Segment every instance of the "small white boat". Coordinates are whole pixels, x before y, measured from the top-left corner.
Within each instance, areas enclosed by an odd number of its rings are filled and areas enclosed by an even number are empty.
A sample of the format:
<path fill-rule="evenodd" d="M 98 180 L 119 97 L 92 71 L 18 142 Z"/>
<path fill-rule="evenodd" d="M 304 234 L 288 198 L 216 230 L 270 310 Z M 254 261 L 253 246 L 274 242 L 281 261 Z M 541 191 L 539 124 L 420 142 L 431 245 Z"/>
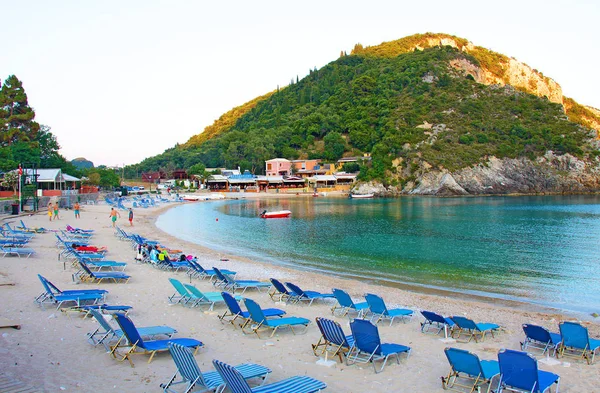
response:
<path fill-rule="evenodd" d="M 350 198 L 355 199 L 363 199 L 374 198 L 374 194 L 372 193 L 368 193 L 370 194 L 350 194 Z"/>
<path fill-rule="evenodd" d="M 265 209 L 260 215 L 261 218 L 286 218 L 290 217 L 291 213 L 291 211 L 287 210 L 268 212 Z"/>

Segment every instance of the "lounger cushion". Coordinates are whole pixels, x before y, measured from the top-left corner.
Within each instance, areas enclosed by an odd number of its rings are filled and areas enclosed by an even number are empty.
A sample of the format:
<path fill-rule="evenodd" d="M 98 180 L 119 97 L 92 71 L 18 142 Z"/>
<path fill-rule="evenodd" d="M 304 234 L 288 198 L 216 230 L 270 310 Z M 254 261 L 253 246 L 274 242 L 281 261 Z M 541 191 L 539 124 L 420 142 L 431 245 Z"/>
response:
<path fill-rule="evenodd" d="M 388 312 L 389 316 L 393 317 L 402 316 L 408 316 L 413 314 L 413 311 L 408 309 L 390 309 L 392 310 L 388 310 Z"/>
<path fill-rule="evenodd" d="M 484 379 L 488 380 L 492 377 L 499 374 L 500 373 L 498 361 L 494 360 L 484 360 L 479 362 L 483 371 L 484 376 L 483 374 Z"/>
<path fill-rule="evenodd" d="M 159 350 L 164 350 L 168 349 L 168 343 L 171 342 L 181 345 L 185 347 L 195 347 L 204 345 L 199 341 L 194 339 L 186 338 L 178 338 L 172 339 L 159 340 L 144 342 L 144 347 L 149 351 Z"/>
<path fill-rule="evenodd" d="M 283 392 L 306 393 L 315 392 L 326 388 L 326 384 L 322 382 L 306 376 L 296 376 L 264 386 L 257 387 L 252 389 L 252 393 L 278 393 Z"/>
<path fill-rule="evenodd" d="M 380 349 L 381 347 L 381 354 L 385 356 L 389 355 L 390 354 L 401 353 L 410 351 L 410 347 L 399 344 L 387 343 L 382 343 Z"/>
<path fill-rule="evenodd" d="M 499 325 L 492 323 L 480 323 L 476 324 L 477 328 L 481 331 L 485 331 L 499 329 Z"/>
<path fill-rule="evenodd" d="M 558 375 L 550 372 L 538 370 L 538 380 L 540 385 L 539 390 L 540 392 L 544 392 L 555 382 L 559 379 Z"/>
<path fill-rule="evenodd" d="M 299 317 L 285 317 L 287 318 L 283 318 L 274 320 L 267 320 L 266 323 L 268 326 L 273 327 L 289 325 L 298 325 L 302 324 L 307 325 L 311 322 L 308 319 Z"/>

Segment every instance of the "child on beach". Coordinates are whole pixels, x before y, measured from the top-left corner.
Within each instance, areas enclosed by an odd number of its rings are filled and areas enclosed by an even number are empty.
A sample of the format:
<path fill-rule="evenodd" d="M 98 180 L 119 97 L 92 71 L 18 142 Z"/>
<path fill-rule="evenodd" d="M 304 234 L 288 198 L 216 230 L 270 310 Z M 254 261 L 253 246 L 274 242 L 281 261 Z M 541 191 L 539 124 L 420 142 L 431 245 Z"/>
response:
<path fill-rule="evenodd" d="M 53 207 L 52 203 L 49 203 L 48 206 L 48 213 L 49 221 L 52 221 L 53 213 Z"/>
<path fill-rule="evenodd" d="M 129 213 L 128 219 L 131 227 L 132 225 L 133 227 L 133 216 L 134 216 L 132 208 L 129 208 Z"/>
<path fill-rule="evenodd" d="M 111 219 L 113 228 L 116 226 L 117 216 L 120 217 L 120 215 L 118 211 L 117 211 L 113 208 L 111 208 L 111 212 L 110 212 L 109 216 Z"/>
<path fill-rule="evenodd" d="M 80 218 L 80 212 L 79 214 L 80 208 L 80 204 L 77 202 L 75 202 L 74 207 L 73 205 L 75 217 L 76 219 Z"/>
<path fill-rule="evenodd" d="M 55 202 L 53 212 L 54 210 L 54 218 L 55 220 L 59 220 L 59 206 L 58 202 Z"/>

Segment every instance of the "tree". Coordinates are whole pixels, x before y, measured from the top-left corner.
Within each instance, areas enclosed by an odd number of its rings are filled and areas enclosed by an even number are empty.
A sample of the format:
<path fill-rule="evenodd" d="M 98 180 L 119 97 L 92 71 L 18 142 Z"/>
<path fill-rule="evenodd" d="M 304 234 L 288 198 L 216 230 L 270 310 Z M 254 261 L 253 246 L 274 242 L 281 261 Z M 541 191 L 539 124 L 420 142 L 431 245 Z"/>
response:
<path fill-rule="evenodd" d="M 204 164 L 201 163 L 197 163 L 197 164 L 191 166 L 187 171 L 188 174 L 191 175 L 202 175 L 206 172 L 206 168 Z"/>
<path fill-rule="evenodd" d="M 323 138 L 325 150 L 324 155 L 327 160 L 335 161 L 341 158 L 345 150 L 345 141 L 339 132 L 330 132 Z"/>
<path fill-rule="evenodd" d="M 101 181 L 100 174 L 98 173 L 89 173 L 87 177 L 88 177 L 88 181 L 87 182 L 92 185 L 100 185 L 100 179 Z"/>
<path fill-rule="evenodd" d="M 34 121 L 35 113 L 28 103 L 27 96 L 23 88 L 21 81 L 15 76 L 11 74 L 5 81 L 0 90 L 0 146 L 6 147 L 11 145 L 16 142 L 30 142 L 34 141 L 39 129 L 39 124 Z"/>
<path fill-rule="evenodd" d="M 16 171 L 12 171 L 4 174 L 4 178 L 1 183 L 2 187 L 8 188 L 12 188 L 13 192 L 16 193 L 19 181 L 19 176 L 17 172 Z"/>
<path fill-rule="evenodd" d="M 90 169 L 87 173 L 88 180 L 90 184 L 97 185 L 104 187 L 117 187 L 121 184 L 119 175 L 113 170 L 105 167 L 100 166 L 96 168 Z"/>
<path fill-rule="evenodd" d="M 60 160 L 59 158 L 60 154 L 58 153 L 60 146 L 56 138 L 50 131 L 50 127 L 43 125 L 41 125 L 36 137 L 39 147 L 40 163 L 40 167 L 45 168 L 56 167 L 56 165 L 51 165 Z"/>

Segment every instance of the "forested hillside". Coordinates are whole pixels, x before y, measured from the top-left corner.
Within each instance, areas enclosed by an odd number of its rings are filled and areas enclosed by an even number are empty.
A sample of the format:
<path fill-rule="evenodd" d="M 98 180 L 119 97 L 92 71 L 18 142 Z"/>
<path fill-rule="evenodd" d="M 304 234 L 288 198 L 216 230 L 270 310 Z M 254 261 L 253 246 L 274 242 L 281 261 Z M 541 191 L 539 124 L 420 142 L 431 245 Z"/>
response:
<path fill-rule="evenodd" d="M 507 85 L 487 85 L 476 81 L 477 73 L 473 71 L 483 67 L 479 59 L 463 50 L 448 46 L 433 46 L 425 49 L 385 56 L 375 55 L 367 49 L 358 47 L 353 55 L 345 55 L 297 82 L 245 105 L 227 114 L 214 125 L 209 138 L 194 137 L 188 142 L 126 169 L 130 171 L 141 171 L 168 167 L 185 168 L 201 163 L 208 167 L 240 167 L 258 174 L 263 173 L 265 160 L 276 157 L 294 158 L 322 158 L 333 162 L 343 156 L 371 154 L 372 160 L 361 169 L 362 180 L 376 179 L 389 184 L 401 184 L 414 179 L 416 171 L 425 163 L 427 167 L 452 171 L 484 162 L 491 156 L 499 158 L 538 157 L 551 150 L 558 155 L 568 153 L 582 159 L 594 159 L 599 153 L 593 143 L 595 132 L 568 119 L 561 104 Z"/>

